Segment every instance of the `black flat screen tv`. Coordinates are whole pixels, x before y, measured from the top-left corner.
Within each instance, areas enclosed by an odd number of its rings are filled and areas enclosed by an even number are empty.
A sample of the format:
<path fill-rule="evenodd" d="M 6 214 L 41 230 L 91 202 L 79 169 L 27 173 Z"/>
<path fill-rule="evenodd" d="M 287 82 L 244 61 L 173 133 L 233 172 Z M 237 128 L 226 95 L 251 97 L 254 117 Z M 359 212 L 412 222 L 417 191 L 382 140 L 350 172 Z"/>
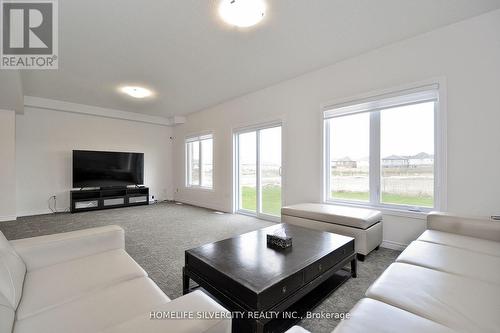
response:
<path fill-rule="evenodd" d="M 144 183 L 144 153 L 117 152 L 97 151 L 73 150 L 73 188 L 96 187 L 124 187 L 130 185 L 140 185 Z"/>

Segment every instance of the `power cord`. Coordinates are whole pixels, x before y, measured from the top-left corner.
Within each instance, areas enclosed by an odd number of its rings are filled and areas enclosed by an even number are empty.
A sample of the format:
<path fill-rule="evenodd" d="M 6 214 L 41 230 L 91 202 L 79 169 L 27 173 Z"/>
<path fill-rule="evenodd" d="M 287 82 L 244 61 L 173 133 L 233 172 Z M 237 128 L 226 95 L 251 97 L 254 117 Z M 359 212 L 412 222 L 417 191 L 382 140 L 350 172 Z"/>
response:
<path fill-rule="evenodd" d="M 57 198 L 54 194 L 54 196 L 51 196 L 48 200 L 48 207 L 51 212 L 55 214 L 57 213 Z M 54 200 L 54 208 L 51 207 L 51 200 Z"/>
<path fill-rule="evenodd" d="M 61 213 L 69 212 L 70 208 L 63 209 L 63 211 L 58 211 L 57 208 L 57 197 L 54 195 L 48 199 L 48 207 L 50 211 L 54 214 Z M 53 207 L 51 206 L 51 202 L 53 199 Z"/>

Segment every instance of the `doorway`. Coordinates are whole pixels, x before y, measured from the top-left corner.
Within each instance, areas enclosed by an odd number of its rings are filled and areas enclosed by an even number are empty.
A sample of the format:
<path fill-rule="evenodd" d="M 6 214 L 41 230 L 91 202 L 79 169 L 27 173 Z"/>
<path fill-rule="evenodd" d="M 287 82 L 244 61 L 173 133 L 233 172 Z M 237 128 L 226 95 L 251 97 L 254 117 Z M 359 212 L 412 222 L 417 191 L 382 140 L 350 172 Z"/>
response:
<path fill-rule="evenodd" d="M 282 128 L 281 124 L 275 124 L 266 126 L 239 131 L 235 133 L 235 208 L 236 212 L 261 218 L 271 220 L 280 220 L 282 201 Z"/>

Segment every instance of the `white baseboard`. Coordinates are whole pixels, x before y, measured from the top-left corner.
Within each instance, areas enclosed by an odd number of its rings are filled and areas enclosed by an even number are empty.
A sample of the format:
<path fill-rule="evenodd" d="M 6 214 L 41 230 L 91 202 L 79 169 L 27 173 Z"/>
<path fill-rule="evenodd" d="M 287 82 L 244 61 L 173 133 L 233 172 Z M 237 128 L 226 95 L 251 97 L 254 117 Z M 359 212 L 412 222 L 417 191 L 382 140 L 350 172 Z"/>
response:
<path fill-rule="evenodd" d="M 194 206 L 208 209 L 216 211 L 219 211 L 227 213 L 227 210 L 216 205 L 199 202 L 188 200 L 178 200 L 174 199 L 173 201 L 182 203 Z"/>
<path fill-rule="evenodd" d="M 4 222 L 16 220 L 17 218 L 17 216 L 13 215 L 9 216 L 0 216 L 0 222 Z"/>
<path fill-rule="evenodd" d="M 380 246 L 384 248 L 395 250 L 402 251 L 409 245 L 397 242 L 386 240 L 384 240 Z"/>
<path fill-rule="evenodd" d="M 18 217 L 24 217 L 31 216 L 42 215 L 53 214 L 53 212 L 48 209 L 42 209 L 44 210 L 34 211 L 24 212 L 18 213 Z"/>

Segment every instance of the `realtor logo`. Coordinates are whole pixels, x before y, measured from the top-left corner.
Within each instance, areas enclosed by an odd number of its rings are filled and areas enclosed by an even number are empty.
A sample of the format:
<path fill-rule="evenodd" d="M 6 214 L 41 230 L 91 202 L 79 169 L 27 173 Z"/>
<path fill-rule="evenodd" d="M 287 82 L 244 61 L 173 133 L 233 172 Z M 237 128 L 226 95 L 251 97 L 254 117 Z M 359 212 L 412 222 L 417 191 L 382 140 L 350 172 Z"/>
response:
<path fill-rule="evenodd" d="M 58 65 L 57 4 L 56 0 L 12 1 L 14 0 L 0 0 L 1 8 L 1 26 L 2 30 L 1 37 L 1 63 L 0 68 L 5 69 L 57 69 Z"/>

